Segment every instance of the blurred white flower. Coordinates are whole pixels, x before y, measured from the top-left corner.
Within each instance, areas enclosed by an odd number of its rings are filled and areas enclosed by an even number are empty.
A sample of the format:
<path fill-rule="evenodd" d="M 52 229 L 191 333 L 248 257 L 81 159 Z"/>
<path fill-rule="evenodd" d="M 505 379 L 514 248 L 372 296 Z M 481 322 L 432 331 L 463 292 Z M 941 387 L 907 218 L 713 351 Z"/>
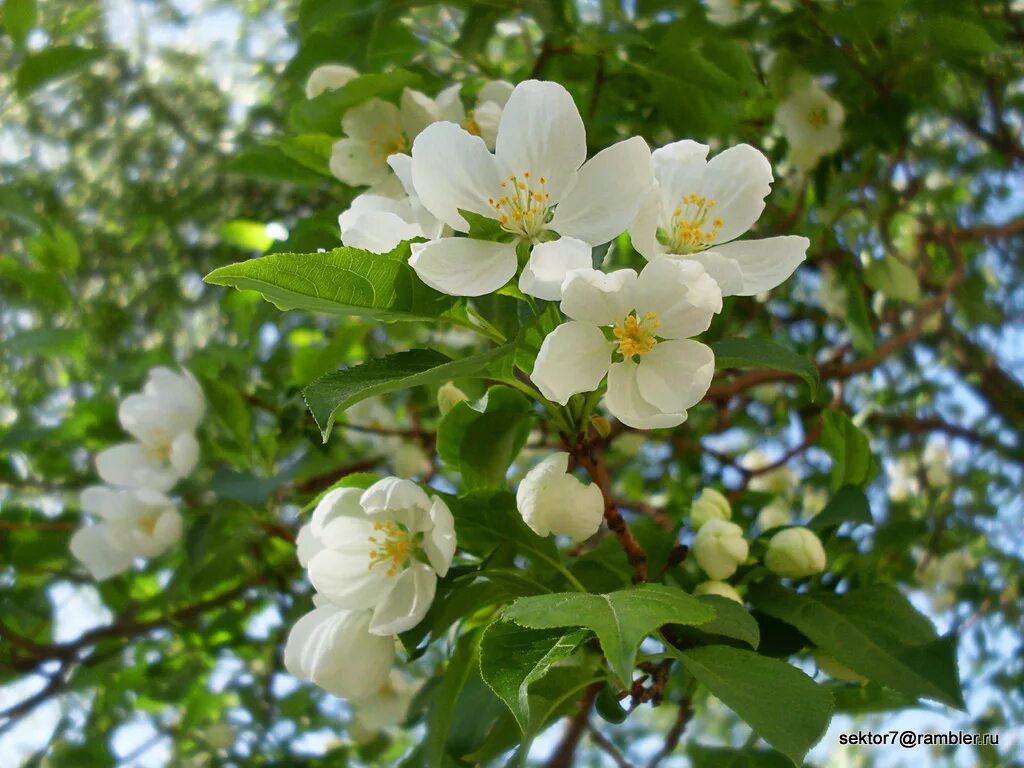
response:
<path fill-rule="evenodd" d="M 516 496 L 518 509 L 527 525 L 540 536 L 547 536 L 552 534 L 569 536 L 574 542 L 583 541 L 597 532 L 603 519 L 604 505 L 602 493 L 596 484 L 586 485 L 568 472 L 569 453 L 557 452 L 545 459 L 530 470 L 520 484 Z"/>
<path fill-rule="evenodd" d="M 909 456 L 902 456 L 886 465 L 886 472 L 888 479 L 888 493 L 891 500 L 895 502 L 903 502 L 920 493 L 920 485 L 917 475 L 918 468 L 916 460 Z"/>
<path fill-rule="evenodd" d="M 306 534 L 302 535 L 300 557 L 305 559 L 310 579 L 317 591 L 335 606 L 351 610 L 372 610 L 369 632 L 379 635 L 392 635 L 410 629 L 422 620 L 434 598 L 437 578 L 446 575 L 456 548 L 454 521 L 446 504 L 438 497 L 432 497 L 411 481 L 388 476 L 363 491 L 355 488 L 340 488 L 330 491 L 317 505 Z"/>
<path fill-rule="evenodd" d="M 695 558 L 699 566 L 713 580 L 722 580 L 730 577 L 746 559 L 749 553 L 749 545 L 743 537 L 743 532 L 739 525 L 722 520 L 714 519 L 704 524 L 696 535 L 693 550 Z"/>
<path fill-rule="evenodd" d="M 83 511 L 95 517 L 97 521 L 85 525 L 72 536 L 70 546 L 71 553 L 86 566 L 95 579 L 103 580 L 128 569 L 136 557 L 151 558 L 160 555 L 180 539 L 182 532 L 182 518 L 173 502 L 160 492 L 146 489 L 118 489 L 105 486 L 93 486 L 83 490 L 80 496 L 80 504 Z"/>
<path fill-rule="evenodd" d="M 823 572 L 826 565 L 826 554 L 819 538 L 814 532 L 806 528 L 798 527 L 784 530 L 774 535 L 770 541 L 764 559 L 765 566 L 776 575 L 791 578 L 802 578 Z"/>
<path fill-rule="evenodd" d="M 572 319 L 549 334 L 541 345 L 532 378 L 545 397 L 564 405 L 573 394 L 596 390 L 607 375 L 608 387 L 605 403 L 611 414 L 630 427 L 645 429 L 674 426 L 685 422 L 687 409 L 699 402 L 709 387 L 714 370 L 714 356 L 710 347 L 689 338 L 708 329 L 713 315 L 721 309 L 721 291 L 699 263 L 657 259 L 648 263 L 639 275 L 629 268 L 607 274 L 596 270 L 572 271 L 563 285 L 562 312 Z M 605 336 L 605 328 L 611 329 L 614 341 Z"/>
<path fill-rule="evenodd" d="M 752 476 L 748 485 L 749 489 L 760 492 L 776 494 L 788 493 L 796 489 L 799 483 L 799 478 L 794 471 L 783 465 L 767 471 L 761 471 L 775 463 L 763 450 L 755 448 L 751 450 L 742 458 L 741 465 L 745 470 L 757 473 Z"/>
<path fill-rule="evenodd" d="M 698 584 L 695 588 L 693 594 L 697 596 L 706 595 L 717 595 L 734 601 L 743 606 L 744 600 L 732 586 L 725 582 L 721 581 L 709 580 Z"/>
<path fill-rule="evenodd" d="M 461 84 L 455 84 L 438 94 L 437 101 L 439 113 L 438 120 L 445 120 L 461 126 L 469 133 L 481 137 L 489 149 L 494 149 L 501 117 L 503 110 L 515 88 L 514 84 L 501 80 L 494 80 L 487 83 L 479 90 L 474 108 L 467 112 L 463 106 L 461 98 Z"/>
<path fill-rule="evenodd" d="M 560 84 L 532 80 L 518 84 L 503 109 L 493 155 L 483 139 L 448 121 L 433 124 L 417 137 L 412 150 L 412 175 L 417 195 L 428 211 L 457 232 L 469 232 L 470 225 L 459 211 L 464 210 L 491 219 L 515 239 L 511 243 L 448 237 L 414 246 L 410 263 L 425 283 L 447 294 L 476 297 L 495 291 L 515 276 L 517 270 L 516 241 L 532 245 L 553 238 L 553 234 L 575 238 L 593 246 L 610 241 L 627 227 L 651 185 L 650 153 L 645 141 L 637 136 L 609 147 L 587 162 L 585 128 L 571 95 Z"/>
<path fill-rule="evenodd" d="M 752 15 L 757 8 L 757 4 L 748 0 L 705 0 L 707 17 L 710 22 L 723 26 L 730 26 L 744 20 Z"/>
<path fill-rule="evenodd" d="M 704 524 L 713 519 L 730 520 L 732 516 L 731 506 L 727 498 L 715 489 L 705 488 L 693 501 L 690 512 L 690 527 L 696 533 Z"/>
<path fill-rule="evenodd" d="M 782 498 L 775 498 L 759 512 L 756 522 L 761 531 L 766 531 L 775 528 L 790 525 L 793 521 L 789 502 Z"/>
<path fill-rule="evenodd" d="M 652 152 L 651 161 L 657 185 L 640 209 L 630 229 L 633 245 L 647 260 L 662 256 L 701 263 L 718 283 L 724 295 L 754 295 L 778 286 L 805 260 L 809 239 L 797 236 L 782 236 L 756 240 L 736 240 L 754 225 L 764 209 L 773 178 L 770 163 L 760 151 L 746 144 L 730 147 L 707 162 L 708 146 L 684 139 L 662 147 Z"/>
<path fill-rule="evenodd" d="M 930 441 L 926 446 L 922 456 L 922 463 L 924 467 L 927 480 L 930 486 L 937 488 L 948 485 L 950 481 L 949 466 L 951 459 L 951 454 L 948 446 L 945 442 L 935 441 Z"/>
<path fill-rule="evenodd" d="M 337 64 L 325 64 L 315 68 L 308 77 L 305 88 L 306 97 L 311 99 L 327 91 L 339 89 L 355 78 L 359 76 L 359 72 L 350 66 Z"/>
<path fill-rule="evenodd" d="M 348 430 L 347 439 L 365 450 L 379 454 L 396 475 L 404 477 L 421 476 L 429 473 L 432 467 L 431 459 L 419 443 L 397 434 L 375 434 L 372 430 L 380 430 L 384 432 L 394 432 L 401 431 L 401 425 L 392 409 L 381 398 L 368 398 L 357 403 L 347 410 L 345 416 L 347 424 L 351 424 L 352 428 Z M 365 427 L 368 431 L 360 430 Z"/>
<path fill-rule="evenodd" d="M 421 686 L 421 682 L 412 680 L 397 670 L 392 671 L 384 684 L 374 692 L 353 702 L 353 718 L 349 726 L 349 732 L 357 743 L 372 741 L 380 732 L 388 728 L 402 724 L 406 719 L 410 704 Z"/>
<path fill-rule="evenodd" d="M 789 161 L 804 172 L 813 169 L 822 157 L 832 154 L 840 147 L 842 140 L 841 130 L 845 117 L 844 107 L 818 84 L 808 77 L 796 77 L 794 81 L 794 91 L 778 107 L 775 117 L 776 122 L 789 144 Z"/>
<path fill-rule="evenodd" d="M 355 700 L 373 695 L 386 684 L 394 660 L 395 642 L 393 637 L 383 637 L 369 631 L 371 612 L 367 610 L 347 610 L 325 603 L 302 617 L 292 628 L 287 639 L 284 654 L 284 664 L 289 673 L 300 679 L 308 680 L 332 694 L 346 699 Z"/>

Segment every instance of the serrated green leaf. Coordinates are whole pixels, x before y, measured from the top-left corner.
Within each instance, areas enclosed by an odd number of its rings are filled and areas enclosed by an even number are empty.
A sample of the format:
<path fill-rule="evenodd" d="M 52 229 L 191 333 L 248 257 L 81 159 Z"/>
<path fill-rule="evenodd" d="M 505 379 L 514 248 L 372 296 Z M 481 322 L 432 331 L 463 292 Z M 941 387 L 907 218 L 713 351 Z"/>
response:
<path fill-rule="evenodd" d="M 397 390 L 437 382 L 482 375 L 504 357 L 514 352 L 514 345 L 502 345 L 455 361 L 436 350 L 424 349 L 408 350 L 329 373 L 314 381 L 303 390 L 303 396 L 326 442 L 337 415 L 363 399 Z"/>
<path fill-rule="evenodd" d="M 554 664 L 572 655 L 589 633 L 582 630 L 539 630 L 525 629 L 512 622 L 499 620 L 492 623 L 485 629 L 480 645 L 480 664 L 481 676 L 494 693 L 505 702 L 515 717 L 523 733 L 535 732 L 540 723 L 531 722 L 529 686 L 543 677 Z"/>
<path fill-rule="evenodd" d="M 596 634 L 610 666 L 623 686 L 630 686 L 638 646 L 644 638 L 665 624 L 698 625 L 711 621 L 715 615 L 714 609 L 680 589 L 657 584 L 644 584 L 632 588 L 601 595 L 585 593 L 564 593 L 521 598 L 504 611 L 505 618 L 527 628 L 546 629 L 565 627 L 586 627 Z"/>
<path fill-rule="evenodd" d="M 823 736 L 831 719 L 833 708 L 832 698 L 828 691 L 798 669 L 782 661 L 728 646 L 714 645 L 676 652 L 683 665 L 696 679 L 747 723 L 768 743 L 791 759 L 795 765 L 801 765 L 805 755 Z"/>
<path fill-rule="evenodd" d="M 737 338 L 723 340 L 713 344 L 712 348 L 715 354 L 715 365 L 718 370 L 733 368 L 756 368 L 777 370 L 793 374 L 801 378 L 808 386 L 812 399 L 818 399 L 821 389 L 820 377 L 816 366 L 812 361 L 775 342 L 766 339 Z"/>

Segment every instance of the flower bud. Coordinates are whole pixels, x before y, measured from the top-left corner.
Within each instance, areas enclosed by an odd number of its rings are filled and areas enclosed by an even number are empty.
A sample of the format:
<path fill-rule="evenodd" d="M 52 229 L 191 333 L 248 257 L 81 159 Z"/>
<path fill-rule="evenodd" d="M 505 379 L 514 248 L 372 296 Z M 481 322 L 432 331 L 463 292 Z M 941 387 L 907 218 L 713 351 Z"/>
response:
<path fill-rule="evenodd" d="M 766 531 L 779 527 L 791 525 L 793 521 L 789 506 L 780 498 L 774 500 L 762 509 L 757 518 L 756 522 L 761 531 Z"/>
<path fill-rule="evenodd" d="M 576 541 L 582 541 L 597 532 L 603 518 L 604 506 L 602 493 L 595 484 L 585 485 L 571 474 L 567 474 L 569 453 L 560 452 L 552 455 L 530 470 L 519 486 L 517 493 L 517 506 L 527 525 L 539 535 L 564 534 Z"/>
<path fill-rule="evenodd" d="M 443 416 L 450 412 L 455 405 L 469 399 L 465 393 L 450 381 L 439 387 L 437 394 L 437 402 L 440 413 Z"/>
<path fill-rule="evenodd" d="M 727 583 L 722 581 L 708 580 L 697 585 L 694 590 L 693 594 L 697 596 L 706 595 L 717 595 L 736 602 L 743 606 L 744 601 L 737 591 L 733 587 Z"/>
<path fill-rule="evenodd" d="M 749 552 L 748 543 L 744 540 L 742 529 L 736 524 L 718 519 L 712 519 L 702 526 L 695 539 L 694 554 L 698 564 L 713 580 L 720 580 L 730 577 L 747 557 Z"/>
<path fill-rule="evenodd" d="M 591 424 L 597 432 L 602 438 L 607 438 L 611 433 L 611 425 L 608 419 L 603 416 L 596 415 L 591 418 Z"/>
<path fill-rule="evenodd" d="M 732 514 L 731 507 L 726 497 L 719 492 L 711 488 L 706 488 L 694 499 L 690 512 L 690 520 L 691 528 L 696 532 L 706 523 L 714 519 L 730 521 Z"/>
<path fill-rule="evenodd" d="M 801 578 L 823 572 L 826 565 L 826 555 L 818 536 L 806 528 L 798 527 L 784 530 L 774 535 L 770 541 L 764 560 L 765 566 L 774 573 L 780 576 L 792 578 Z"/>

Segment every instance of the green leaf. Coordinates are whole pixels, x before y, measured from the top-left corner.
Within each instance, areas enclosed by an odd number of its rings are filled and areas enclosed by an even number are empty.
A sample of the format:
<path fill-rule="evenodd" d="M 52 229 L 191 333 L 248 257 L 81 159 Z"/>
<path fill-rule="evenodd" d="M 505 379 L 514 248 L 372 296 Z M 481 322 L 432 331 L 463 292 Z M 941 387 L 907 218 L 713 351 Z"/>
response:
<path fill-rule="evenodd" d="M 480 646 L 480 671 L 485 682 L 507 705 L 515 717 L 523 733 L 535 732 L 540 724 L 531 721 L 529 697 L 529 688 L 532 683 L 542 678 L 554 664 L 572 655 L 588 633 L 582 630 L 540 630 L 524 629 L 511 622 L 498 620 L 492 623 L 485 629 Z"/>
<path fill-rule="evenodd" d="M 465 491 L 504 487 L 509 466 L 516 458 L 526 441 L 533 423 L 531 402 L 522 394 L 506 386 L 494 386 L 489 389 L 482 400 L 474 406 L 467 401 L 457 403 L 441 421 L 437 431 L 437 452 L 446 463 L 461 472 Z"/>
<path fill-rule="evenodd" d="M 324 133 L 312 133 L 289 137 L 285 137 L 277 140 L 276 145 L 285 155 L 305 167 L 323 176 L 332 177 L 329 167 L 329 162 L 335 138 Z"/>
<path fill-rule="evenodd" d="M 501 358 L 513 352 L 513 345 L 503 345 L 455 361 L 436 350 L 424 349 L 408 350 L 328 373 L 313 382 L 303 390 L 303 396 L 326 442 L 336 417 L 347 408 L 364 399 L 389 392 L 429 383 L 482 375 Z"/>
<path fill-rule="evenodd" d="M 937 638 L 934 629 L 899 592 L 890 587 L 866 587 L 843 594 L 799 594 L 775 584 L 764 582 L 751 589 L 750 598 L 759 610 L 794 626 L 817 646 L 855 672 L 909 696 L 928 698 L 960 708 L 964 706 L 957 668 L 955 637 Z"/>
<path fill-rule="evenodd" d="M 882 259 L 870 261 L 865 267 L 864 272 L 865 282 L 871 287 L 883 293 L 890 298 L 910 302 L 916 302 L 920 297 L 920 286 L 917 276 L 912 269 L 896 258 L 890 255 Z"/>
<path fill-rule="evenodd" d="M 707 604 L 715 610 L 715 618 L 690 631 L 706 636 L 715 636 L 731 638 L 745 643 L 753 649 L 757 649 L 760 639 L 760 632 L 757 622 L 744 607 L 732 600 L 718 595 L 702 595 L 696 599 Z"/>
<path fill-rule="evenodd" d="M 817 368 L 812 361 L 775 342 L 765 339 L 738 338 L 721 340 L 712 345 L 715 356 L 716 369 L 743 368 L 756 368 L 777 370 L 793 374 L 799 377 L 807 384 L 813 400 L 817 400 L 821 391 L 821 383 Z"/>
<path fill-rule="evenodd" d="M 265 181 L 280 182 L 309 186 L 322 184 L 323 176 L 318 172 L 309 168 L 302 162 L 279 146 L 257 146 L 244 149 L 221 165 L 221 172 Z"/>
<path fill-rule="evenodd" d="M 477 491 L 458 497 L 444 497 L 455 519 L 455 527 L 460 550 L 484 558 L 489 556 L 502 544 L 512 544 L 518 552 L 546 565 L 560 564 L 560 556 L 553 539 L 549 537 L 540 537 L 527 526 L 518 512 L 514 495 L 506 491 L 498 492 L 483 492 Z"/>
<path fill-rule="evenodd" d="M 312 99 L 300 101 L 291 110 L 290 121 L 298 131 L 308 133 L 323 133 L 336 136 L 341 135 L 341 118 L 347 110 L 371 98 L 393 99 L 398 97 L 406 87 L 418 88 L 421 79 L 418 75 L 402 69 L 396 69 L 386 73 L 364 74 L 354 79 L 341 88 L 321 94 Z"/>
<path fill-rule="evenodd" d="M 334 314 L 365 316 L 386 320 L 434 320 L 453 307 L 456 300 L 424 285 L 403 260 L 352 248 L 342 247 L 328 252 L 304 254 L 274 254 L 221 267 L 208 274 L 205 279 L 209 283 L 257 291 L 281 309 L 297 309 Z"/>
<path fill-rule="evenodd" d="M 50 82 L 72 74 L 103 55 L 103 50 L 70 45 L 49 47 L 39 52 L 28 54 L 18 69 L 16 80 L 16 88 L 19 95 L 24 96 Z"/>
<path fill-rule="evenodd" d="M 692 760 L 692 768 L 790 768 L 791 762 L 783 755 L 778 752 L 752 749 L 739 750 L 709 747 L 693 743 L 687 750 Z"/>
<path fill-rule="evenodd" d="M 868 500 L 863 491 L 858 487 L 851 485 L 844 485 L 833 496 L 823 510 L 808 523 L 808 527 L 818 529 L 839 525 L 845 522 L 872 525 L 873 521 Z"/>
<path fill-rule="evenodd" d="M 440 685 L 431 707 L 427 725 L 427 732 L 425 746 L 425 764 L 432 766 L 445 766 L 445 749 L 450 730 L 455 716 L 456 704 L 477 662 L 478 654 L 478 636 L 473 633 L 461 636 L 456 644 L 455 650 L 441 679 Z"/>
<path fill-rule="evenodd" d="M 861 275 L 854 269 L 848 265 L 844 265 L 840 268 L 846 299 L 846 324 L 855 350 L 861 354 L 869 354 L 875 349 L 874 332 L 871 325 L 871 314 L 864 295 L 864 288 Z"/>
<path fill-rule="evenodd" d="M 715 610 L 680 589 L 658 584 L 644 584 L 632 588 L 601 595 L 585 593 L 564 593 L 520 598 L 505 611 L 504 618 L 528 628 L 539 629 L 584 626 L 596 634 L 610 666 L 624 687 L 630 686 L 638 646 L 644 638 L 665 624 L 699 625 L 711 621 L 715 615 Z"/>
<path fill-rule="evenodd" d="M 684 667 L 714 695 L 730 708 L 769 744 L 790 758 L 796 766 L 802 764 L 803 758 L 825 733 L 831 718 L 833 703 L 830 693 L 801 671 L 782 661 L 728 646 L 714 645 L 679 651 L 678 655 Z"/>
<path fill-rule="evenodd" d="M 821 444 L 833 459 L 832 476 L 833 489 L 839 489 L 845 485 L 864 486 L 874 476 L 875 466 L 868 439 L 864 434 L 843 412 L 828 410 L 822 414 L 822 425 Z"/>
<path fill-rule="evenodd" d="M 5 0 L 3 7 L 3 21 L 7 32 L 18 46 L 22 46 L 29 31 L 37 25 L 37 8 L 35 0 Z"/>
<path fill-rule="evenodd" d="M 275 241 L 268 235 L 266 226 L 263 222 L 237 219 L 225 223 L 219 227 L 218 234 L 224 241 L 243 249 L 261 252 L 265 251 Z"/>

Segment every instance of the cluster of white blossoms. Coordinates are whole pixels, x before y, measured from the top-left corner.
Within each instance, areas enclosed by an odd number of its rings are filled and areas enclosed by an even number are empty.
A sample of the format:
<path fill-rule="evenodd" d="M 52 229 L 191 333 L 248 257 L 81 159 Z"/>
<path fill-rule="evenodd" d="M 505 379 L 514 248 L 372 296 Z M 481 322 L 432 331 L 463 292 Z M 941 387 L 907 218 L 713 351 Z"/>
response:
<path fill-rule="evenodd" d="M 805 73 L 800 73 L 791 78 L 791 94 L 780 104 L 776 112 L 775 121 L 789 145 L 788 159 L 797 168 L 803 171 L 811 171 L 822 158 L 836 152 L 842 143 L 842 128 L 845 118 L 845 111 L 841 103 L 834 98 L 818 83 Z"/>
<path fill-rule="evenodd" d="M 99 476 L 107 484 L 86 488 L 80 495 L 81 510 L 92 516 L 93 522 L 85 525 L 71 539 L 70 550 L 89 570 L 95 579 L 106 579 L 129 568 L 135 558 L 152 558 L 162 553 L 181 537 L 182 519 L 176 504 L 166 494 L 180 480 L 192 472 L 198 460 L 199 446 L 195 433 L 205 411 L 205 399 L 197 381 L 188 371 L 176 372 L 164 366 L 151 369 L 142 392 L 130 395 L 120 403 L 118 415 L 121 425 L 135 439 L 107 449 L 98 454 L 95 461 Z"/>
<path fill-rule="evenodd" d="M 949 469 L 951 454 L 948 445 L 940 441 L 928 441 L 919 461 L 915 456 L 905 455 L 886 465 L 889 498 L 895 502 L 904 502 L 922 494 L 922 479 L 926 481 L 926 485 L 933 489 L 941 489 L 950 483 Z"/>
<path fill-rule="evenodd" d="M 695 589 L 695 594 L 715 594 L 743 603 L 742 599 L 734 587 L 726 582 L 748 560 L 750 549 L 742 528 L 731 521 L 732 509 L 728 499 L 715 489 L 705 488 L 693 501 L 690 512 L 690 527 L 696 535 L 692 551 L 698 565 L 711 580 L 700 583 Z M 771 536 L 763 560 L 764 567 L 781 577 L 799 579 L 823 572 L 826 565 L 826 555 L 820 540 L 814 532 L 805 527 L 787 527 Z"/>
<path fill-rule="evenodd" d="M 385 709 L 385 702 L 398 695 L 392 675 L 397 634 L 413 628 L 424 618 L 434 598 L 438 578 L 446 575 L 457 547 L 452 514 L 442 499 L 429 495 L 411 480 L 387 477 L 365 489 L 339 487 L 326 493 L 315 508 L 310 522 L 302 527 L 297 538 L 298 557 L 316 591 L 314 610 L 298 621 L 289 633 L 284 658 L 287 671 L 347 700 L 370 722 Z"/>
<path fill-rule="evenodd" d="M 455 85 L 434 99 L 406 90 L 400 107 L 374 99 L 347 111 L 342 121 L 347 137 L 335 145 L 335 174 L 351 184 L 380 184 L 392 169 L 402 189 L 395 194 L 377 187 L 357 197 L 339 219 L 344 244 L 384 254 L 406 240 L 413 240 L 410 264 L 425 284 L 450 295 L 478 297 L 515 283 L 526 296 L 557 302 L 569 320 L 543 339 L 532 378 L 544 396 L 564 406 L 573 395 L 607 387 L 606 405 L 611 414 L 630 427 L 642 429 L 677 426 L 707 391 L 715 367 L 712 349 L 691 338 L 707 330 L 725 295 L 755 295 L 781 284 L 805 258 L 808 239 L 792 236 L 737 241 L 760 217 L 774 177 L 764 154 L 747 145 L 731 147 L 708 161 L 708 146 L 686 139 L 652 152 L 640 136 L 621 141 L 587 159 L 586 127 L 570 94 L 558 83 L 530 80 L 515 86 L 493 82 L 482 90 L 477 108 L 466 118 Z M 593 268 L 592 250 L 627 232 L 648 265 L 638 273 L 630 268 L 607 273 Z M 468 214 L 491 221 L 489 231 L 480 237 L 467 218 Z M 481 113 L 495 118 L 493 138 L 480 121 Z"/>

